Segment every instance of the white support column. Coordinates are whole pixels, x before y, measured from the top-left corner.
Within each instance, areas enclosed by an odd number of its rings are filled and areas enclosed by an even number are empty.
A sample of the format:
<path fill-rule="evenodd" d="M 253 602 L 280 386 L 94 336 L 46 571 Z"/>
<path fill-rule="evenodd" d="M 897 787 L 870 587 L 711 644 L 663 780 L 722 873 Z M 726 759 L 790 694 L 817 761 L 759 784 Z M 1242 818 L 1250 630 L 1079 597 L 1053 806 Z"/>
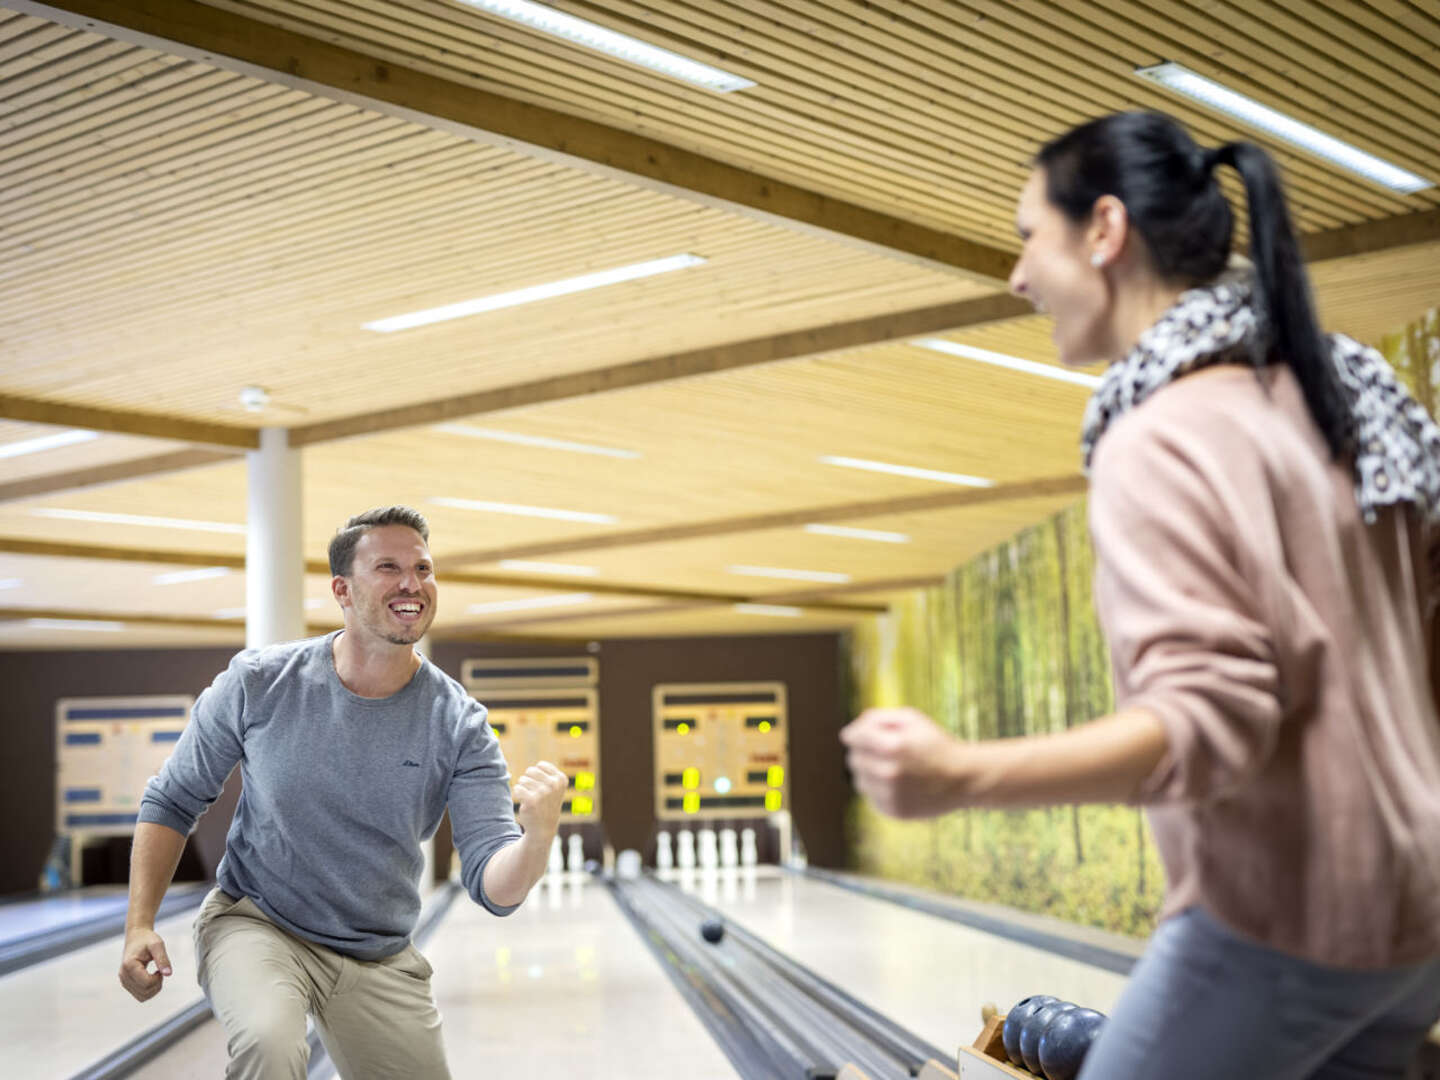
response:
<path fill-rule="evenodd" d="M 248 504 L 246 566 L 246 648 L 255 648 L 305 637 L 304 578 L 300 452 L 288 445 L 288 430 L 281 428 L 265 428 L 260 431 L 260 449 L 248 452 Z"/>

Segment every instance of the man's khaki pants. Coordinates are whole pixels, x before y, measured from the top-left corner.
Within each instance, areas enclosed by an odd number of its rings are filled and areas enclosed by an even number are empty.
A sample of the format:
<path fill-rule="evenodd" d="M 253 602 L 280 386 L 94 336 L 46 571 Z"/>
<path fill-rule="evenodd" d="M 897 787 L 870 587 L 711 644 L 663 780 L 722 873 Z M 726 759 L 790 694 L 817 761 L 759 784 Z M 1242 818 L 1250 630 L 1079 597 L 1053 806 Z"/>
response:
<path fill-rule="evenodd" d="M 306 1016 L 312 1013 L 324 1044 L 342 1080 L 390 1080 L 394 1078 L 449 1080 L 441 1036 L 441 1019 L 430 990 L 431 966 L 414 946 L 376 962 L 358 960 L 294 936 L 271 922 L 249 898 L 238 900 L 217 889 L 210 893 L 194 923 L 199 982 L 227 1034 L 229 1080 L 305 1080 L 307 1067 Z"/>

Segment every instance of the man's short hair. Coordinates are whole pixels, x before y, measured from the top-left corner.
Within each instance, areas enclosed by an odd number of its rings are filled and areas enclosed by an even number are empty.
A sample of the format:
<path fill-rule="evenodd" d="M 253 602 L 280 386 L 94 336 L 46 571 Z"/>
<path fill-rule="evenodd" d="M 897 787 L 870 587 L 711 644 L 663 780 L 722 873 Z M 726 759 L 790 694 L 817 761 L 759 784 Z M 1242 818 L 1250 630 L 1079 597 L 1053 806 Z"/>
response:
<path fill-rule="evenodd" d="M 395 505 L 387 507 L 373 509 L 351 517 L 336 533 L 329 545 L 329 563 L 332 576 L 348 577 L 352 574 L 355 551 L 361 537 L 374 528 L 390 525 L 404 525 L 414 530 L 428 543 L 428 525 L 425 519 L 418 511 L 405 506 Z"/>

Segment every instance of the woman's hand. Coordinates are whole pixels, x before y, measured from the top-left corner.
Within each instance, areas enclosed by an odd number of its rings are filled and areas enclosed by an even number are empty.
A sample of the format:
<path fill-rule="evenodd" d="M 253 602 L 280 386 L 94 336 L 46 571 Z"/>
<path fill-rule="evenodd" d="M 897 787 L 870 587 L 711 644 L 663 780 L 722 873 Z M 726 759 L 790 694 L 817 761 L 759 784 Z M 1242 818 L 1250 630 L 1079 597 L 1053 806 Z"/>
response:
<path fill-rule="evenodd" d="M 840 738 L 848 749 L 847 763 L 853 775 L 856 788 L 886 814 L 901 818 L 934 817 L 959 807 L 964 801 L 962 770 L 965 745 L 943 731 L 929 717 L 914 708 L 870 708 L 841 730 Z"/>

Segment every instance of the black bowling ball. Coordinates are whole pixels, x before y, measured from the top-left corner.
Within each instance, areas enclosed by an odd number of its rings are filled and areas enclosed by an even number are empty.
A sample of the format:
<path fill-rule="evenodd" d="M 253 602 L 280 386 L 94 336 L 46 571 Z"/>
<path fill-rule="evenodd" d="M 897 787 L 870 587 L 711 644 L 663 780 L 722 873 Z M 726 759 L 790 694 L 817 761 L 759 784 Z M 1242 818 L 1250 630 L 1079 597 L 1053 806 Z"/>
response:
<path fill-rule="evenodd" d="M 1038 1051 L 1039 1062 L 1046 1080 L 1073 1080 L 1078 1075 L 1085 1056 L 1101 1029 L 1106 1019 L 1104 1015 L 1092 1009 L 1076 1008 L 1055 1016 L 1040 1035 Z"/>
<path fill-rule="evenodd" d="M 722 920 L 712 917 L 704 920 L 700 926 L 700 933 L 703 939 L 711 944 L 715 944 L 721 941 L 725 932 Z"/>
<path fill-rule="evenodd" d="M 1074 1004 L 1060 1001 L 1052 1001 L 1033 1011 L 1022 1026 L 1020 1036 L 1020 1052 L 1026 1069 L 1038 1075 L 1043 1075 L 1038 1055 L 1040 1038 L 1047 1027 L 1054 1019 L 1063 1013 L 1078 1008 Z"/>
<path fill-rule="evenodd" d="M 1051 995 L 1032 995 L 1021 1000 L 1007 1012 L 1002 1031 L 1002 1037 L 1007 1056 L 1012 1063 L 1024 1066 L 1020 1050 L 1020 1035 L 1023 1024 L 1036 1009 L 1058 1000 Z"/>

